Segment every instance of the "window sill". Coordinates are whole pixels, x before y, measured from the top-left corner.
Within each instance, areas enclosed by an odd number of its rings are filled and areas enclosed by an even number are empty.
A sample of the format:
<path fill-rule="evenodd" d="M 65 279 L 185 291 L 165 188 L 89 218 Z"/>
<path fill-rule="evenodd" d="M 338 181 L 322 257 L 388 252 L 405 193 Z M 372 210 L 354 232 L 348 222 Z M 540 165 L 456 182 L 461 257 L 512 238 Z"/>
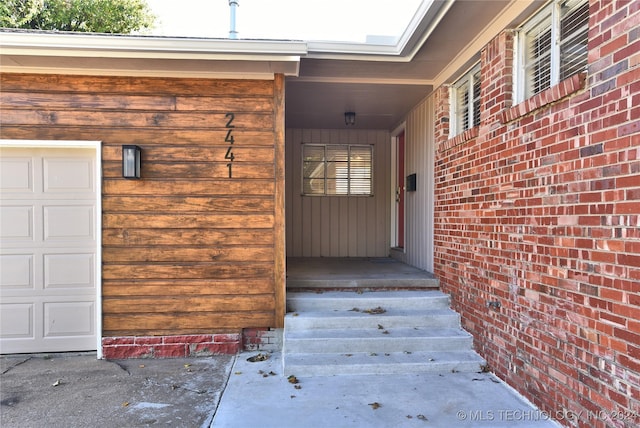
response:
<path fill-rule="evenodd" d="M 446 151 L 466 142 L 477 137 L 479 132 L 479 127 L 475 125 L 475 127 L 468 129 L 457 135 L 449 139 L 440 146 L 440 151 Z"/>
<path fill-rule="evenodd" d="M 500 119 L 502 124 L 506 124 L 545 106 L 561 100 L 583 89 L 586 84 L 586 73 L 582 72 L 574 75 L 562 81 L 556 85 L 542 92 L 535 95 L 513 107 L 505 109 L 502 113 Z"/>

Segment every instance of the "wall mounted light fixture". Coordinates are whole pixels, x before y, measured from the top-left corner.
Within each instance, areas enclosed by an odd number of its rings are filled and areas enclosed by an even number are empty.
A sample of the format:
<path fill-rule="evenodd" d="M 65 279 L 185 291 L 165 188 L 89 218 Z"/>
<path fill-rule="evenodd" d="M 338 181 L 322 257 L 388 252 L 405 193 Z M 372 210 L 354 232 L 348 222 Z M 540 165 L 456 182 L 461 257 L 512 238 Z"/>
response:
<path fill-rule="evenodd" d="M 344 113 L 345 121 L 345 125 L 349 126 L 350 124 L 351 126 L 355 125 L 356 113 L 354 112 L 346 112 Z"/>
<path fill-rule="evenodd" d="M 141 176 L 141 148 L 136 145 L 122 145 L 122 173 L 124 178 L 129 179 L 139 179 Z"/>

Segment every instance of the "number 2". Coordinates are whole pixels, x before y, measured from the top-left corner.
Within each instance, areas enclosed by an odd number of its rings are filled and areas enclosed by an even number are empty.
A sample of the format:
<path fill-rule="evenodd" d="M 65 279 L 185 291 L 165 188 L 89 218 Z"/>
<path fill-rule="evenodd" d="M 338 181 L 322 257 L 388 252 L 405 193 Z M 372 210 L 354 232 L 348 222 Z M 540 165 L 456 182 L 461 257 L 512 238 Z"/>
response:
<path fill-rule="evenodd" d="M 225 126 L 227 128 L 235 128 L 235 125 L 232 125 L 232 123 L 235 118 L 235 117 L 234 113 L 229 112 L 224 116 L 228 118 L 228 120 Z"/>

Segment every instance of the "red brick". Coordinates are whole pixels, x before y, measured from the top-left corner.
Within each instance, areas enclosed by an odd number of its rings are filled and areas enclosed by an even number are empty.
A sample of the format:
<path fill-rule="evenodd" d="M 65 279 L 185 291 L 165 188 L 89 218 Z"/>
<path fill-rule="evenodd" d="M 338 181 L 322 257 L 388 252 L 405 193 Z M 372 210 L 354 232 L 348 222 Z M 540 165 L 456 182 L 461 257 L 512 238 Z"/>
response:
<path fill-rule="evenodd" d="M 157 336 L 153 337 L 136 337 L 134 343 L 137 345 L 150 345 L 161 344 L 163 340 L 164 339 L 160 336 Z"/>
<path fill-rule="evenodd" d="M 117 359 L 140 358 L 148 358 L 153 357 L 153 348 L 149 346 L 123 345 L 117 346 L 103 346 L 103 357 L 106 359 Z"/>
<path fill-rule="evenodd" d="M 170 344 L 181 343 L 186 344 L 207 342 L 211 342 L 213 339 L 213 335 L 180 335 L 178 336 L 165 336 L 163 340 L 165 344 Z"/>
<path fill-rule="evenodd" d="M 102 346 L 119 345 L 133 345 L 135 342 L 135 337 L 103 337 L 102 340 Z"/>
<path fill-rule="evenodd" d="M 174 344 L 170 345 L 157 345 L 153 346 L 153 351 L 154 357 L 159 358 L 178 358 L 185 357 L 189 356 L 188 349 L 188 345 L 184 344 Z"/>
<path fill-rule="evenodd" d="M 231 334 L 217 334 L 213 336 L 213 342 L 218 343 L 235 343 L 240 341 L 240 335 L 235 333 Z"/>
<path fill-rule="evenodd" d="M 189 356 L 200 356 L 223 355 L 230 355 L 237 354 L 240 350 L 240 346 L 239 342 L 234 343 L 228 342 L 230 343 L 202 343 L 194 344 L 189 346 Z"/>

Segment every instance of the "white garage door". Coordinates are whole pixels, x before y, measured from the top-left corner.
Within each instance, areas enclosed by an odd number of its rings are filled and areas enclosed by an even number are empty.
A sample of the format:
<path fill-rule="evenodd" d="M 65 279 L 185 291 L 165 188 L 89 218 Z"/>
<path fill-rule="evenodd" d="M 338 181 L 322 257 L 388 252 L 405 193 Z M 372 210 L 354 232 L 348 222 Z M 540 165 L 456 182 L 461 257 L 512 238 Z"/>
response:
<path fill-rule="evenodd" d="M 61 148 L 5 148 L 0 148 L 0 353 L 19 353 L 96 350 L 96 232 L 95 151 L 91 149 Z"/>

